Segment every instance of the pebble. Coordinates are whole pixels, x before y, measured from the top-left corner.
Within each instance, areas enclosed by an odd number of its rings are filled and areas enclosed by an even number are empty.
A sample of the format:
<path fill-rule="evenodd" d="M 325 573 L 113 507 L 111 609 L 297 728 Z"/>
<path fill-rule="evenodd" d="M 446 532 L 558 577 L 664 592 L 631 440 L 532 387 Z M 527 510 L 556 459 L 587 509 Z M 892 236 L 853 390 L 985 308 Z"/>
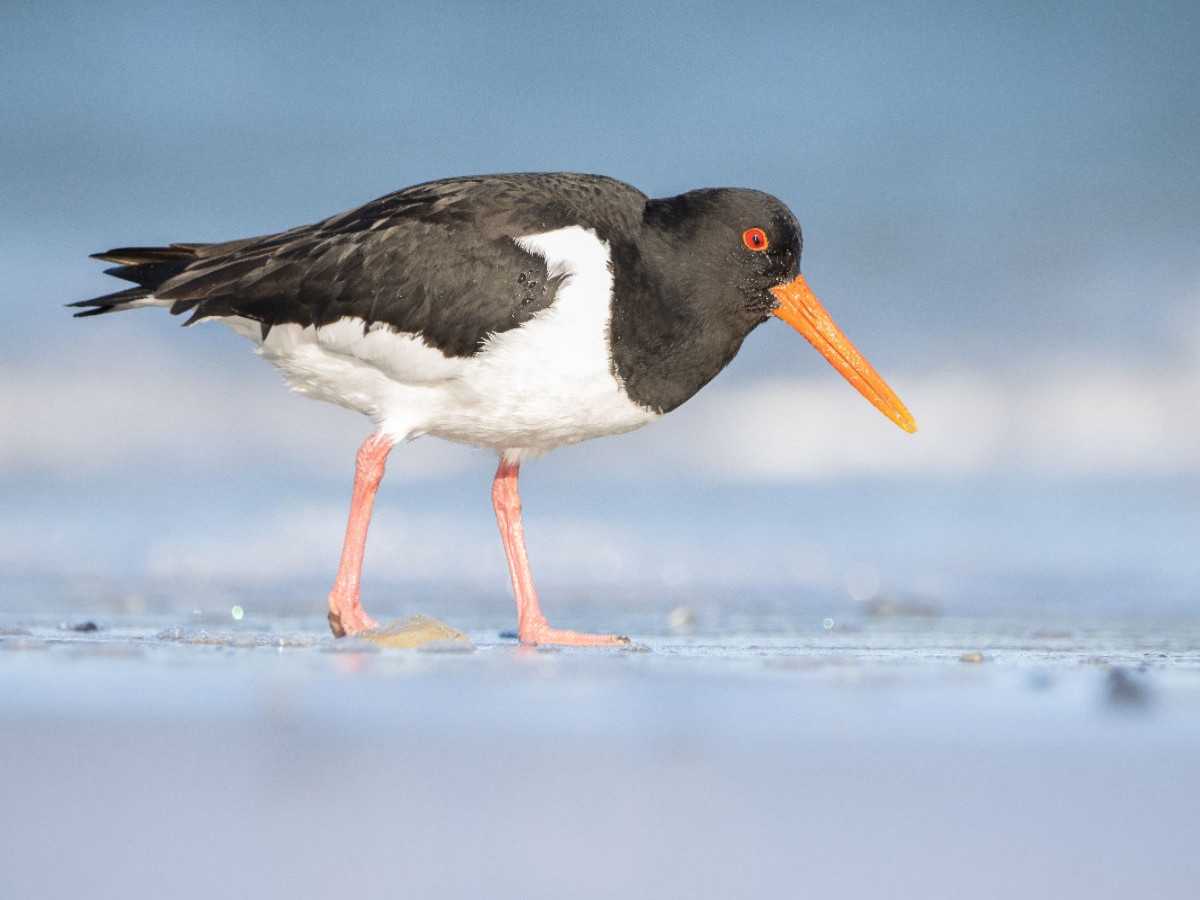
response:
<path fill-rule="evenodd" d="M 462 632 L 430 616 L 418 613 L 403 620 L 396 621 L 360 632 L 355 637 L 359 640 L 381 647 L 394 648 L 418 648 L 426 645 L 450 642 L 469 647 L 471 643 L 468 637 Z"/>

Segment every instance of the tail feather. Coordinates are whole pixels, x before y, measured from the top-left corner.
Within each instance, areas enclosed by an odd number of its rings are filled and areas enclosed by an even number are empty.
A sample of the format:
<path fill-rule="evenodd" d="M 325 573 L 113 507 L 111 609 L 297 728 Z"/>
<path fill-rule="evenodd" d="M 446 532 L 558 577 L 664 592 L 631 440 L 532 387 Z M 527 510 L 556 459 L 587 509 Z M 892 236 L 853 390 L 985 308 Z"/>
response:
<path fill-rule="evenodd" d="M 152 297 L 152 292 L 145 288 L 137 287 L 116 292 L 93 299 L 66 304 L 70 307 L 84 307 L 84 311 L 75 313 L 74 317 L 85 317 L 147 305 L 144 301 Z"/>
<path fill-rule="evenodd" d="M 117 267 L 106 269 L 106 273 L 139 286 L 92 299 L 72 303 L 67 306 L 84 308 L 83 312 L 75 313 L 77 318 L 151 305 L 154 292 L 160 285 L 184 271 L 196 258 L 204 244 L 172 244 L 166 247 L 141 247 L 119 248 L 91 255 L 91 258 L 117 263 Z"/>
<path fill-rule="evenodd" d="M 205 244 L 171 244 L 165 247 L 140 247 L 118 248 L 101 253 L 91 254 L 91 258 L 133 267 L 140 265 L 194 260 L 197 252 Z"/>

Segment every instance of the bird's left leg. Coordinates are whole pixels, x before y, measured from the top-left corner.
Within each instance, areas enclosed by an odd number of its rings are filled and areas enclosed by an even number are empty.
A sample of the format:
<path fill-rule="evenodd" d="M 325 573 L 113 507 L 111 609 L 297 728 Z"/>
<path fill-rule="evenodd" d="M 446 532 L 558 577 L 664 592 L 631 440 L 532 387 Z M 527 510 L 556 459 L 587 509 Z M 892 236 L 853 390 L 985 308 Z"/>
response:
<path fill-rule="evenodd" d="M 359 632 L 379 624 L 366 614 L 360 602 L 360 576 L 368 528 L 376 492 L 384 473 L 387 456 L 395 444 L 393 439 L 378 432 L 367 439 L 358 450 L 351 507 L 344 546 L 335 586 L 329 595 L 329 623 L 334 636 L 338 637 Z"/>

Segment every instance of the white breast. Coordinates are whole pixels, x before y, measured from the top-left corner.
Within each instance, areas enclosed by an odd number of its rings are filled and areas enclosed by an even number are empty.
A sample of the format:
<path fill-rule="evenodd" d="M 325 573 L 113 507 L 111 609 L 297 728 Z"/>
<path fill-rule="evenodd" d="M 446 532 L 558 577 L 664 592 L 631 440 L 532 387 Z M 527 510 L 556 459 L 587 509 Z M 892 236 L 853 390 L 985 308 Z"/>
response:
<path fill-rule="evenodd" d="M 368 414 L 381 430 L 401 441 L 426 434 L 498 450 L 516 462 L 564 444 L 635 429 L 655 419 L 658 413 L 630 401 L 614 373 L 608 339 L 612 284 L 608 245 L 589 230 L 573 226 L 517 240 L 521 248 L 544 257 L 551 277 L 564 276 L 554 303 L 520 326 L 488 337 L 479 353 L 467 358 L 445 356 L 416 335 L 397 333 L 378 323 L 365 329 L 363 321 L 349 317 L 318 329 L 285 324 L 274 326 L 259 352 L 283 371 L 296 391 Z M 258 325 L 238 320 L 225 320 L 238 332 L 258 340 Z"/>

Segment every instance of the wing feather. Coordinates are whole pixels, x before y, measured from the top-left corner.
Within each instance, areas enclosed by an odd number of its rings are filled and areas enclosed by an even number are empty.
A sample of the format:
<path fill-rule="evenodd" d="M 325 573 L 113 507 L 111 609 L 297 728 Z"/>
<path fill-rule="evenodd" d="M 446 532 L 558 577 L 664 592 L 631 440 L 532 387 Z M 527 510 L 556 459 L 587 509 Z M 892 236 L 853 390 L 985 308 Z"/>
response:
<path fill-rule="evenodd" d="M 376 325 L 419 336 L 449 356 L 471 356 L 489 335 L 516 327 L 553 303 L 562 278 L 549 273 L 542 258 L 519 247 L 516 239 L 574 223 L 605 230 L 606 224 L 640 219 L 645 197 L 635 189 L 610 179 L 549 174 L 450 179 L 404 189 L 318 223 L 267 236 L 213 244 L 184 244 L 111 250 L 96 257 L 119 265 L 108 272 L 140 287 L 75 304 L 86 316 L 158 301 L 174 314 L 191 313 L 185 325 L 203 319 L 236 316 L 259 322 L 264 336 L 280 323 L 323 326 L 347 318 L 362 320 L 364 330 Z M 597 220 L 596 198 L 609 204 Z"/>

